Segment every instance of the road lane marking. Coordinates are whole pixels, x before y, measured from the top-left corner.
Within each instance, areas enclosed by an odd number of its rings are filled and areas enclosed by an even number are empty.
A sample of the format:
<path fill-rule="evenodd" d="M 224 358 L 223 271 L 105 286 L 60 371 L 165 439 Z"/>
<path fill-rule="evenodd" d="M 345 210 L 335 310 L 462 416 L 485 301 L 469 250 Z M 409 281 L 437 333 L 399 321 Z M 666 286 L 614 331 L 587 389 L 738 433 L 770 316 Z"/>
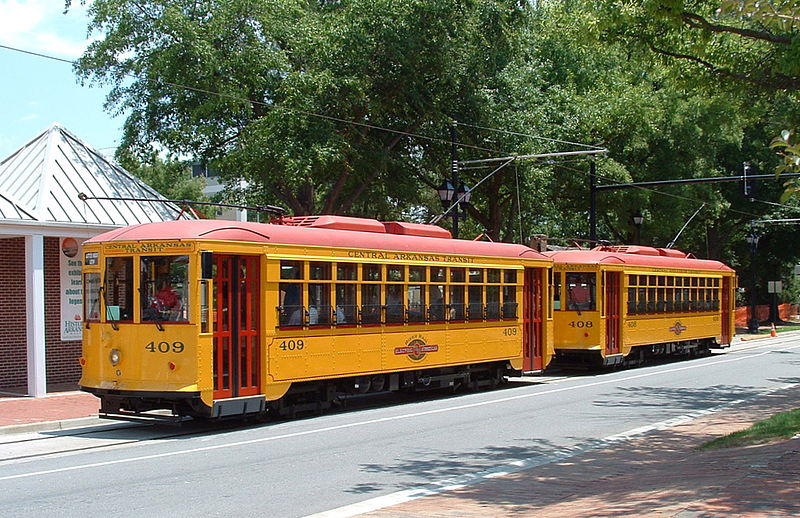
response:
<path fill-rule="evenodd" d="M 175 451 L 65 467 L 4 476 L 0 476 L 0 481 L 11 480 L 123 464 L 217 450 L 307 436 L 376 424 L 397 421 L 438 414 L 532 398 L 591 387 L 620 383 L 632 380 L 739 361 L 769 354 L 773 351 L 764 351 L 759 353 L 678 367 L 672 369 L 647 372 L 620 378 L 607 379 L 583 384 L 557 388 L 528 394 L 523 394 L 447 407 L 338 425 L 309 430 L 216 445 L 212 445 Z M 785 349 L 800 348 L 800 344 Z"/>

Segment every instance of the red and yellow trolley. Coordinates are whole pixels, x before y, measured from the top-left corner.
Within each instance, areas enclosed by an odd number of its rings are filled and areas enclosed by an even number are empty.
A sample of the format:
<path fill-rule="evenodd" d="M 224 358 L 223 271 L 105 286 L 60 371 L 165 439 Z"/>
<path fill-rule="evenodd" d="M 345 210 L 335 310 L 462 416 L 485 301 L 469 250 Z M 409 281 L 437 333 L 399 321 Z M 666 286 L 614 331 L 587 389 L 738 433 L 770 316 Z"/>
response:
<path fill-rule="evenodd" d="M 649 356 L 675 354 L 696 354 L 730 344 L 734 331 L 734 312 L 736 277 L 732 269 L 718 261 L 697 259 L 677 250 L 637 246 L 605 246 L 587 250 L 568 250 L 545 253 L 553 259 L 555 343 L 556 359 L 566 364 L 609 365 L 639 362 Z"/>
<path fill-rule="evenodd" d="M 211 220 L 165 222 L 121 228 L 98 236 L 84 243 L 85 327 L 83 341 L 81 388 L 100 397 L 102 416 L 132 419 L 168 413 L 170 418 L 183 416 L 220 417 L 271 412 L 286 414 L 305 409 L 324 409 L 343 393 L 411 389 L 494 386 L 510 374 L 544 370 L 553 355 L 553 328 L 548 279 L 552 261 L 532 249 L 520 245 L 455 240 L 441 227 L 332 216 L 299 218 L 282 218 L 273 224 Z"/>

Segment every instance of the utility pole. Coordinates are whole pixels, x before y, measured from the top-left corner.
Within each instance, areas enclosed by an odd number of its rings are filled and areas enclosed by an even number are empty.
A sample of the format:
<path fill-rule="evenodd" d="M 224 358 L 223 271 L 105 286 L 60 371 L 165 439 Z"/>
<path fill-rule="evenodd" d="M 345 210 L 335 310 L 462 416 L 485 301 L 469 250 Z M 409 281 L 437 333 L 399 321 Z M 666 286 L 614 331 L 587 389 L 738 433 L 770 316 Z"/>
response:
<path fill-rule="evenodd" d="M 459 195 L 459 190 L 458 167 L 459 169 L 457 150 L 457 125 L 456 121 L 452 121 L 450 129 L 451 145 L 451 174 L 452 184 L 455 191 L 454 198 Z M 456 204 L 454 208 L 453 221 L 453 238 L 458 240 L 459 232 L 460 204 Z"/>
<path fill-rule="evenodd" d="M 589 176 L 590 190 L 590 233 L 589 240 L 594 243 L 597 239 L 597 224 L 596 222 L 597 202 L 596 198 L 597 190 L 596 163 L 593 159 L 590 163 L 590 172 Z"/>

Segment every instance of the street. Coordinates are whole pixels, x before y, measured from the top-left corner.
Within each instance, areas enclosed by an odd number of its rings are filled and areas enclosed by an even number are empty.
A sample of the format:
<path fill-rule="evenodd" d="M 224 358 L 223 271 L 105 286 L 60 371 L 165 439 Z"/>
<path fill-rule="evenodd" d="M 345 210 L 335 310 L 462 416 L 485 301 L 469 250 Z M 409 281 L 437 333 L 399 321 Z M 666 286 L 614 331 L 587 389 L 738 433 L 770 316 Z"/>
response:
<path fill-rule="evenodd" d="M 327 516 L 345 516 L 481 480 L 536 466 L 682 422 L 799 382 L 800 336 L 793 334 L 743 343 L 705 358 L 602 373 L 570 373 L 511 380 L 507 389 L 445 396 L 397 397 L 384 406 L 370 406 L 318 417 L 264 424 L 192 424 L 179 428 L 112 423 L 107 427 L 4 437 L 0 443 L 0 509 L 4 517 L 43 516 L 267 516 L 296 517 L 331 511 Z"/>

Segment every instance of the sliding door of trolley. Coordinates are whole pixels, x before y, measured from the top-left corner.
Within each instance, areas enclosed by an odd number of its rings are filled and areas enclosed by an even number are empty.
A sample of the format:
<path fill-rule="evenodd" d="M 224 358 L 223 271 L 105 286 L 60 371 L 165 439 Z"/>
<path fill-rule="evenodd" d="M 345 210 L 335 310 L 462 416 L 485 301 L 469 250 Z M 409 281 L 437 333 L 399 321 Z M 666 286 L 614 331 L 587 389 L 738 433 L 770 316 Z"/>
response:
<path fill-rule="evenodd" d="M 543 318 L 543 299 L 544 293 L 543 276 L 546 270 L 533 268 L 525 268 L 523 294 L 523 370 L 527 372 L 541 370 L 543 369 L 543 346 L 542 342 Z"/>
<path fill-rule="evenodd" d="M 620 287 L 621 273 L 608 271 L 603 273 L 605 290 L 604 296 L 606 333 L 605 331 L 605 355 L 616 354 L 620 352 L 620 321 L 621 306 Z"/>
<path fill-rule="evenodd" d="M 241 256 L 214 254 L 215 264 L 213 302 L 214 313 L 213 332 L 214 356 L 214 399 L 254 395 L 260 393 L 259 350 L 260 332 L 259 325 L 259 316 L 260 256 Z"/>
<path fill-rule="evenodd" d="M 731 302 L 733 293 L 731 285 L 732 279 L 733 278 L 725 276 L 722 280 L 721 320 L 722 318 L 721 335 L 721 341 L 720 345 L 730 344 L 732 340 L 731 323 L 733 307 Z"/>

